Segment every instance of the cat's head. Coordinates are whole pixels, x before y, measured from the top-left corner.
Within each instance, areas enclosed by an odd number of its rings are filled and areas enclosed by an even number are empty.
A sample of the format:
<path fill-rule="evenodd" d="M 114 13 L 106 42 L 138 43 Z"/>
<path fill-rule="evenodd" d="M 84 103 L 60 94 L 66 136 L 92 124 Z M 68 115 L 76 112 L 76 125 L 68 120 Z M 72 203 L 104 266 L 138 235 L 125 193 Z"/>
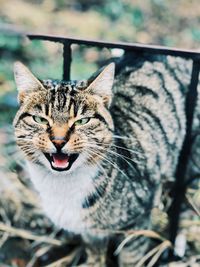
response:
<path fill-rule="evenodd" d="M 18 145 L 24 153 L 28 161 L 40 165 L 48 171 L 57 172 L 63 171 L 70 172 L 83 165 L 95 165 L 105 157 L 106 151 L 112 142 L 113 124 L 112 118 L 109 111 L 109 107 L 112 99 L 112 88 L 114 77 L 114 63 L 109 64 L 92 82 L 68 82 L 48 80 L 44 81 L 40 81 L 31 73 L 29 69 L 19 62 L 16 62 L 14 69 L 15 79 L 18 90 L 18 96 L 20 107 L 14 121 L 15 132 L 16 140 Z"/>

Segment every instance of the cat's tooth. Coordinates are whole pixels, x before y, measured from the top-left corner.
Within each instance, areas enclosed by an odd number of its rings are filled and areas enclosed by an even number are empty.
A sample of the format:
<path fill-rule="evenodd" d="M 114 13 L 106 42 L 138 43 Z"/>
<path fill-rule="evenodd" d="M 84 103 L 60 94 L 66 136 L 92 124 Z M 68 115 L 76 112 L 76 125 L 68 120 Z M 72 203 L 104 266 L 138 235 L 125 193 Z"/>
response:
<path fill-rule="evenodd" d="M 62 168 L 63 168 L 63 169 L 68 167 L 69 163 L 68 161 Z M 58 167 L 52 160 L 52 166 L 56 168 L 58 168 Z"/>

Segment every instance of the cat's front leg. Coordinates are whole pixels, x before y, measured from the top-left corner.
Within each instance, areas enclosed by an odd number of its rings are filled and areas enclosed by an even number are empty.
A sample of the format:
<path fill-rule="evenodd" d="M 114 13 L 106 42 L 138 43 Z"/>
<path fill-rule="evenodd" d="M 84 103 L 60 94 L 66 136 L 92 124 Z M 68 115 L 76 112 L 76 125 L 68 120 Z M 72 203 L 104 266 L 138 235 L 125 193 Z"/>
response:
<path fill-rule="evenodd" d="M 100 239 L 99 240 L 95 239 L 91 236 L 87 235 L 84 235 L 83 238 L 83 242 L 85 243 L 87 259 L 86 260 L 85 267 L 106 267 L 106 257 L 107 251 L 108 241 L 106 238 Z"/>
<path fill-rule="evenodd" d="M 101 249 L 93 247 L 93 249 L 91 246 L 87 246 L 86 249 L 87 260 L 86 261 L 85 266 L 90 267 L 106 267 L 106 249 L 102 248 Z"/>
<path fill-rule="evenodd" d="M 145 237 L 140 237 L 136 239 L 133 239 L 135 240 L 129 242 L 124 246 L 120 252 L 119 257 L 119 267 L 132 267 L 137 266 L 137 264 L 142 258 L 145 254 L 147 250 L 149 243 L 147 238 Z M 144 265 L 139 265 L 142 266 Z"/>

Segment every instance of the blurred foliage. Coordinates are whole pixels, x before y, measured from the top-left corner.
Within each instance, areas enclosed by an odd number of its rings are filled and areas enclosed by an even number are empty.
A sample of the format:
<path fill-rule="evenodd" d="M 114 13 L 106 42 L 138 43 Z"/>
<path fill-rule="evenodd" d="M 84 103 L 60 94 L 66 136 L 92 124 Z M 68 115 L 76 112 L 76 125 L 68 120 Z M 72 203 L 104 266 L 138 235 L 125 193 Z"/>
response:
<path fill-rule="evenodd" d="M 1 9 L 0 10 L 0 23 L 1 21 L 0 31 L 4 29 L 5 23 L 10 25 L 10 31 L 16 34 L 20 26 L 25 31 L 30 31 L 57 34 L 87 38 L 94 38 L 112 40 L 117 40 L 133 42 L 151 43 L 165 45 L 171 45 L 188 48 L 198 48 L 200 41 L 200 31 L 198 26 L 200 21 L 200 8 L 198 0 L 187 1 L 187 0 L 170 1 L 156 0 L 147 0 L 144 4 L 137 0 L 113 0 L 109 1 L 101 0 L 77 0 L 73 1 L 67 0 L 40 0 L 34 1 L 12 0 L 8 1 L 4 0 L 0 0 Z M 12 36 L 6 29 L 0 38 L 0 45 L 1 49 L 5 47 L 11 51 L 16 52 L 21 45 L 21 39 L 18 35 Z M 33 47 L 39 59 L 43 50 L 42 46 L 36 43 Z M 32 53 L 29 48 L 30 56 L 29 60 L 31 60 Z"/>
<path fill-rule="evenodd" d="M 144 3 L 138 0 L 112 0 L 108 1 L 102 0 L 76 0 L 72 1 L 68 0 L 39 0 L 35 1 L 31 0 L 0 0 L 0 72 L 1 96 L 3 91 L 11 90 L 14 88 L 13 81 L 12 67 L 15 60 L 22 60 L 34 71 L 39 78 L 62 78 L 62 47 L 51 43 L 38 41 L 28 42 L 23 36 L 23 32 L 32 32 L 89 38 L 104 39 L 111 41 L 118 41 L 150 43 L 188 48 L 199 48 L 200 40 L 200 31 L 199 27 L 200 19 L 200 6 L 198 0 L 179 0 L 175 1 L 153 0 L 148 0 Z M 72 70 L 72 78 L 85 78 L 90 72 L 95 70 L 95 66 L 92 62 L 86 63 L 83 51 L 82 53 L 76 49 L 74 55 L 74 67 Z"/>

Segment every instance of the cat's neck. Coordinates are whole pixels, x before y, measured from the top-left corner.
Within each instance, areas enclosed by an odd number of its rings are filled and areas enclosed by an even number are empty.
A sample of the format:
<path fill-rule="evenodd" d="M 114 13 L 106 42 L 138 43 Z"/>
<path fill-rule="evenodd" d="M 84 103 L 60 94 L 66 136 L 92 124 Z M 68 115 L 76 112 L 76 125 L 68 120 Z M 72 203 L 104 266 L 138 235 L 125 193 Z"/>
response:
<path fill-rule="evenodd" d="M 92 181 L 96 176 L 98 172 L 98 168 L 95 166 L 86 166 L 77 168 L 77 169 L 70 173 L 64 172 L 58 173 L 54 173 L 50 171 L 49 172 L 44 169 L 44 168 L 30 162 L 27 162 L 28 170 L 31 177 L 31 179 L 36 188 L 36 190 L 40 193 L 45 193 L 49 189 L 52 193 L 58 191 L 62 192 L 66 187 L 77 188 L 77 190 L 81 190 L 81 191 L 93 189 L 93 185 Z"/>
<path fill-rule="evenodd" d="M 32 163 L 28 163 L 28 168 L 30 175 L 32 181 L 36 189 L 39 193 L 41 198 L 43 207 L 46 213 L 53 222 L 57 225 L 61 227 L 75 232 L 79 232 L 79 230 L 74 228 L 82 227 L 81 224 L 82 219 L 80 218 L 81 214 L 82 206 L 85 200 L 89 195 L 93 193 L 95 189 L 93 179 L 97 176 L 98 172 L 97 167 L 90 167 L 86 166 L 78 168 L 71 173 L 64 173 L 54 174 L 46 171 L 41 167 Z"/>

